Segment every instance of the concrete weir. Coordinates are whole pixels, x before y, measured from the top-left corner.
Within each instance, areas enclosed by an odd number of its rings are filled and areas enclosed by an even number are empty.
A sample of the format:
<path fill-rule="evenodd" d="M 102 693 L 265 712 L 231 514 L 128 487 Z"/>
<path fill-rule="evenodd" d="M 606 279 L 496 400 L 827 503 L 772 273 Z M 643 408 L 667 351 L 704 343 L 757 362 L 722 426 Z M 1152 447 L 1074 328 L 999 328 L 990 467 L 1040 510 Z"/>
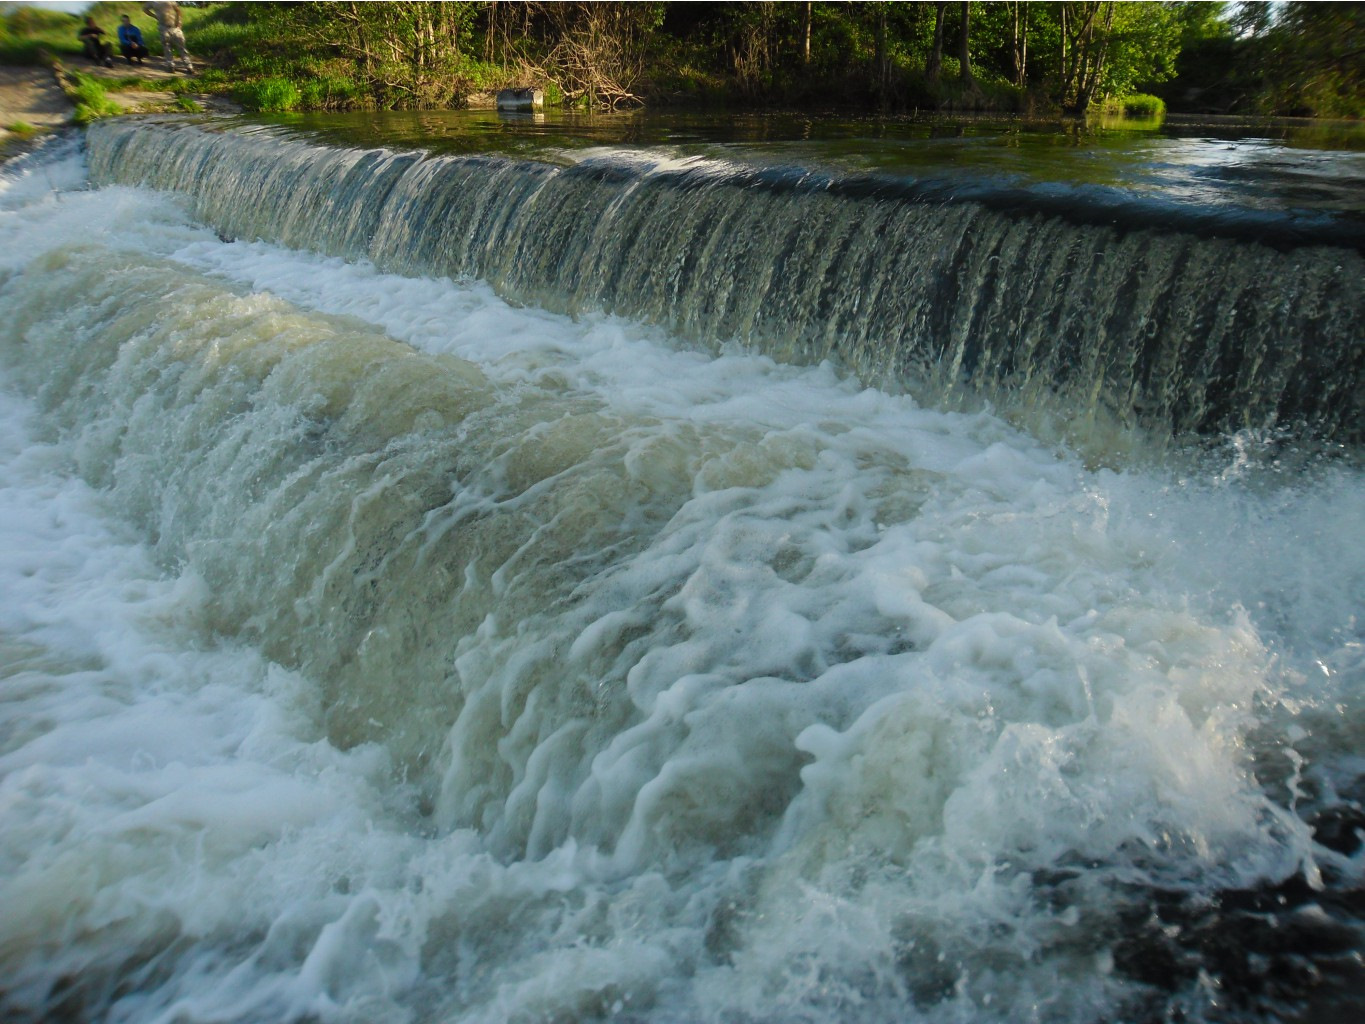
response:
<path fill-rule="evenodd" d="M 517 111 L 527 111 L 544 109 L 544 95 L 542 90 L 531 88 L 512 88 L 498 91 L 496 98 L 496 106 L 498 110 Z"/>

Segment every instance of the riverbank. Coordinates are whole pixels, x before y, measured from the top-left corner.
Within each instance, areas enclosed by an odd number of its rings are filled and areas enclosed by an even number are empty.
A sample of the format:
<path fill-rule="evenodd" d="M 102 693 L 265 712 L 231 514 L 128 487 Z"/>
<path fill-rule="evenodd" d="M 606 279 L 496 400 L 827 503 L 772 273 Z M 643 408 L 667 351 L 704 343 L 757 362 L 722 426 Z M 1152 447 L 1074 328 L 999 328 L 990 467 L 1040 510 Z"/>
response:
<path fill-rule="evenodd" d="M 58 87 L 52 72 L 46 68 L 0 66 L 0 143 L 14 135 L 26 135 L 36 131 L 55 128 L 70 121 L 72 106 Z"/>
<path fill-rule="evenodd" d="M 161 63 L 130 64 L 120 59 L 111 67 L 98 66 L 86 61 L 64 65 L 57 61 L 50 67 L 0 65 L 0 153 L 15 143 L 72 123 L 75 104 L 63 90 L 62 79 L 78 72 L 94 80 L 103 87 L 106 97 L 123 114 L 151 113 L 192 109 L 224 114 L 240 112 L 240 108 L 223 96 L 181 90 L 175 87 L 186 78 L 182 74 L 165 70 Z"/>

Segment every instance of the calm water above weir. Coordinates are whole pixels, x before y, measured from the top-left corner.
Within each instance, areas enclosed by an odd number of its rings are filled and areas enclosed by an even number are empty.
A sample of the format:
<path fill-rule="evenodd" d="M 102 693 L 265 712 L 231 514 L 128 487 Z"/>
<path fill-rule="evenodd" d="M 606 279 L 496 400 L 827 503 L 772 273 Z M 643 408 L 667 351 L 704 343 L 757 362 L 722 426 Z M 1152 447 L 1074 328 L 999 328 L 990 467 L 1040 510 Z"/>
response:
<path fill-rule="evenodd" d="M 500 153 L 561 162 L 596 147 L 634 147 L 668 151 L 679 156 L 704 156 L 833 173 L 865 172 L 938 184 L 950 193 L 963 187 L 1031 189 L 1053 194 L 1103 188 L 1111 199 L 1125 193 L 1187 205 L 1239 206 L 1259 210 L 1365 219 L 1365 125 L 1348 122 L 1173 117 L 1162 121 L 1103 117 L 1088 122 L 977 118 L 875 119 L 847 120 L 786 115 L 721 115 L 642 112 L 592 116 L 554 111 L 541 114 L 471 111 L 288 115 L 259 120 L 346 145 L 415 148 L 446 154 Z"/>
<path fill-rule="evenodd" d="M 999 125 L 821 126 L 819 139 L 791 118 L 535 120 L 418 114 L 260 122 L 111 121 L 0 168 L 0 935 L 0 1019 L 17 1022 L 455 1024 L 556 1021 L 656 1024 L 1315 1023 L 1359 1018 L 1365 989 L 1365 422 L 1361 151 L 1317 149 L 1291 137 L 1018 131 Z"/>

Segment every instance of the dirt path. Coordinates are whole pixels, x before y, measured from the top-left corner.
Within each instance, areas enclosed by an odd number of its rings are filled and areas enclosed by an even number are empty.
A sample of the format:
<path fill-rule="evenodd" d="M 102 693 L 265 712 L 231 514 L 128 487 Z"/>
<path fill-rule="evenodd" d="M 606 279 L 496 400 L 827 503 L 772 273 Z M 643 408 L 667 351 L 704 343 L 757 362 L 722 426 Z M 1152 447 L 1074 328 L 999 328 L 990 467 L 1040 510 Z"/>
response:
<path fill-rule="evenodd" d="M 53 128 L 68 122 L 72 106 L 56 84 L 53 73 L 46 68 L 0 66 L 0 136 L 5 135 L 11 126 L 22 124 L 35 128 Z"/>
<path fill-rule="evenodd" d="M 58 86 L 53 72 L 45 67 L 20 67 L 0 65 L 0 143 L 10 136 L 12 127 L 24 124 L 35 129 L 53 129 L 69 122 L 73 106 Z M 166 71 L 159 61 L 129 64 L 119 57 L 111 68 L 95 65 L 86 60 L 74 60 L 65 66 L 67 73 L 80 72 L 102 81 L 111 100 L 130 113 L 176 110 L 175 96 L 171 91 L 143 88 L 119 88 L 119 82 L 135 78 L 144 83 L 167 85 L 184 76 L 180 73 Z M 192 97 L 207 111 L 215 113 L 237 113 L 240 109 L 222 97 L 196 94 Z"/>

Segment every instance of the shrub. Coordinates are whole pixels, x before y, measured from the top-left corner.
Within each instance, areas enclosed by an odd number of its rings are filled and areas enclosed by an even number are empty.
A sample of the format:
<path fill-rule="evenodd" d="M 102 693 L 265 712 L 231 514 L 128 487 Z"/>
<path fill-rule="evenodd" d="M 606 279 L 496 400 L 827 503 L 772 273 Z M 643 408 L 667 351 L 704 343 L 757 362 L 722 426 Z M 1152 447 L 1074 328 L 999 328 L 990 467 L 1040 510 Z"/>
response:
<path fill-rule="evenodd" d="M 302 109 L 313 110 L 334 110 L 354 107 L 363 93 L 362 87 L 345 76 L 322 74 L 317 74 L 306 79 L 302 84 L 300 105 Z"/>
<path fill-rule="evenodd" d="M 1119 109 L 1125 116 L 1138 117 L 1158 117 L 1165 114 L 1166 106 L 1163 100 L 1156 96 L 1148 94 L 1132 94 L 1113 101 L 1111 105 Z"/>

